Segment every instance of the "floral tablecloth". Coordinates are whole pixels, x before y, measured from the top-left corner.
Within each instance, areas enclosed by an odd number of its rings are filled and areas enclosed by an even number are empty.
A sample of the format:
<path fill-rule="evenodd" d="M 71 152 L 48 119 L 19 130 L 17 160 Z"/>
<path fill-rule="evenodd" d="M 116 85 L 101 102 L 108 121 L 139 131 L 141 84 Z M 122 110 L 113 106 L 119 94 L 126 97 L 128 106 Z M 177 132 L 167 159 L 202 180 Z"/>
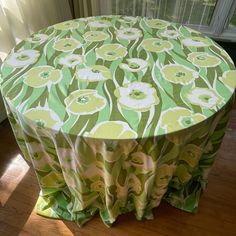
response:
<path fill-rule="evenodd" d="M 208 173 L 214 161 L 225 131 L 233 101 L 233 96 L 236 83 L 236 74 L 234 65 L 228 54 L 212 40 L 196 31 L 181 25 L 157 19 L 122 16 L 103 16 L 78 19 L 57 24 L 41 30 L 18 44 L 10 53 L 1 66 L 1 90 L 16 139 L 26 159 L 33 164 L 41 190 L 36 209 L 41 215 L 75 221 L 80 225 L 90 219 L 98 211 L 104 223 L 109 226 L 115 221 L 118 215 L 132 210 L 138 219 L 152 219 L 152 210 L 163 198 L 172 205 L 189 212 L 196 211 L 201 190 L 206 186 Z"/>

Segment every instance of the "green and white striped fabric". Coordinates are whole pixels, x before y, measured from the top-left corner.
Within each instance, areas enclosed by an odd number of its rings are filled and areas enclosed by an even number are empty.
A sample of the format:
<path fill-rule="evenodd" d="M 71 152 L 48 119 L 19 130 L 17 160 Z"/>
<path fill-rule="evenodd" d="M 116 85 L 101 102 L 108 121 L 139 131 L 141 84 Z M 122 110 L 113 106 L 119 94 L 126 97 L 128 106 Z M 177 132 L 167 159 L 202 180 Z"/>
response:
<path fill-rule="evenodd" d="M 13 49 L 1 66 L 1 90 L 16 139 L 26 159 L 32 163 L 39 181 L 41 192 L 37 205 L 37 212 L 42 215 L 76 221 L 80 225 L 89 219 L 98 211 L 105 224 L 109 226 L 114 222 L 118 215 L 130 211 L 134 211 L 138 219 L 152 219 L 152 208 L 158 206 L 163 198 L 176 207 L 191 212 L 196 212 L 200 191 L 206 185 L 208 173 L 221 143 L 228 120 L 236 84 L 236 72 L 233 62 L 226 52 L 212 40 L 187 27 L 157 19 L 123 16 L 101 16 L 78 19 L 57 24 L 42 30 L 21 42 Z"/>

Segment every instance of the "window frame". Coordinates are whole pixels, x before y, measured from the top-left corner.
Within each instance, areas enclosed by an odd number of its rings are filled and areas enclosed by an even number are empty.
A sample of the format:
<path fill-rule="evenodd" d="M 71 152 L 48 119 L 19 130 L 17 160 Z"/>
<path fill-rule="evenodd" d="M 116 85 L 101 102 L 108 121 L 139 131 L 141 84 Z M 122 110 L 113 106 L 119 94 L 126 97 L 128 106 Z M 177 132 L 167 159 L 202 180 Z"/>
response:
<path fill-rule="evenodd" d="M 211 21 L 209 26 L 207 26 L 195 25 L 187 24 L 185 25 L 196 30 L 200 31 L 208 36 L 221 41 L 229 41 L 236 42 L 236 27 L 229 27 L 230 21 L 236 9 L 236 1 L 234 0 L 217 0 L 217 1 Z"/>

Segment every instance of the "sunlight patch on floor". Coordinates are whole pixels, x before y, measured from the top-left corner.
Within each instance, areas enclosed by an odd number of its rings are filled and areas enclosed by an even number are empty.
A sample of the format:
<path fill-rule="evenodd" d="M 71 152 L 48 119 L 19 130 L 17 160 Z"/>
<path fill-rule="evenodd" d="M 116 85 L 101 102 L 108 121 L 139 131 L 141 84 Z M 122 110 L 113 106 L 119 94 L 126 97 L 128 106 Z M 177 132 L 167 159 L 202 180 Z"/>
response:
<path fill-rule="evenodd" d="M 0 203 L 3 207 L 5 205 L 9 198 L 16 188 L 18 184 L 19 184 L 26 174 L 30 168 L 27 163 L 24 159 L 21 154 L 17 154 L 9 164 L 6 170 L 3 174 L 0 179 Z"/>
<path fill-rule="evenodd" d="M 60 235 L 73 236 L 73 234 L 71 231 L 62 220 L 46 218 L 36 214 L 36 210 L 34 208 L 27 221 L 23 227 L 19 235 L 19 236 L 28 235 L 29 233 L 29 236 L 31 232 L 34 232 L 35 235 L 45 235 L 56 236 Z M 39 225 L 44 225 L 44 227 L 39 227 Z"/>

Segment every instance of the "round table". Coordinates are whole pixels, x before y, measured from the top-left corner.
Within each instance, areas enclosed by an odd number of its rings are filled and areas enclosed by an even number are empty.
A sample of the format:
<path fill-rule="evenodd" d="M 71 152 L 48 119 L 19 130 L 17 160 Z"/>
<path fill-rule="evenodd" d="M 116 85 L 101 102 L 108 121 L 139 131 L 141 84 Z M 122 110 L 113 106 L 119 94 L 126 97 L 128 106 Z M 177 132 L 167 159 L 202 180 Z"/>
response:
<path fill-rule="evenodd" d="M 123 16 L 101 16 L 78 19 L 57 24 L 41 30 L 18 44 L 10 53 L 1 66 L 1 89 L 11 125 L 17 141 L 26 159 L 31 162 L 37 176 L 41 190 L 36 209 L 37 213 L 45 216 L 76 221 L 80 226 L 98 212 L 106 225 L 110 226 L 120 214 L 133 211 L 138 219 L 152 219 L 152 208 L 158 206 L 163 198 L 177 208 L 190 212 L 196 212 L 201 189 L 206 186 L 208 173 L 214 161 L 225 131 L 233 101 L 233 96 L 236 83 L 236 73 L 234 65 L 228 54 L 211 39 L 194 30 L 181 25 L 157 19 Z"/>

